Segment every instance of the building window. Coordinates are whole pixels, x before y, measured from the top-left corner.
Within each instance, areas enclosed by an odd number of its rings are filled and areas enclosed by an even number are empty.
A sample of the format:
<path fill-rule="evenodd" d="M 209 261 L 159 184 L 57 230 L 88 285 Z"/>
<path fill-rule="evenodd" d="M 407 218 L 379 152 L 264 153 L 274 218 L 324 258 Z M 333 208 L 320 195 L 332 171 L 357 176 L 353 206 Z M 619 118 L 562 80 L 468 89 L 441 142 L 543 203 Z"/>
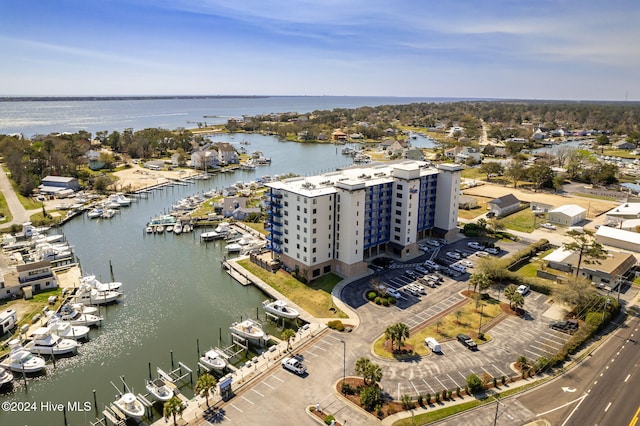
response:
<path fill-rule="evenodd" d="M 300 206 L 298 205 L 299 206 L 295 206 L 297 207 L 297 211 L 300 211 Z"/>
<path fill-rule="evenodd" d="M 403 189 L 403 185 L 401 184 L 397 184 L 396 187 L 397 190 L 401 190 Z"/>
<path fill-rule="evenodd" d="M 317 223 L 317 219 L 315 218 L 313 218 L 312 223 L 315 224 Z"/>
<path fill-rule="evenodd" d="M 316 253 L 316 249 L 317 251 L 316 247 L 313 247 L 312 249 L 312 253 Z"/>
<path fill-rule="evenodd" d="M 317 243 L 316 242 L 316 238 L 313 238 L 312 241 L 313 244 Z"/>
<path fill-rule="evenodd" d="M 317 209 L 315 207 L 312 211 L 312 214 L 316 215 L 315 214 L 317 213 Z M 314 198 L 314 203 L 315 205 L 315 201 L 316 201 Z"/>
<path fill-rule="evenodd" d="M 397 218 L 395 220 L 396 225 L 397 224 L 401 224 L 401 219 Z"/>
<path fill-rule="evenodd" d="M 317 229 L 315 228 L 313 228 L 312 233 L 315 234 L 316 234 Z"/>
<path fill-rule="evenodd" d="M 402 193 L 397 192 L 399 193 L 396 194 L 397 198 L 402 198 Z"/>
<path fill-rule="evenodd" d="M 396 210 L 395 213 L 397 215 L 401 215 L 401 211 L 400 210 Z"/>
<path fill-rule="evenodd" d="M 400 227 L 396 227 L 394 228 L 395 232 L 401 232 L 401 231 Z"/>
<path fill-rule="evenodd" d="M 396 202 L 396 207 L 402 207 L 402 202 L 398 202 L 400 201 Z"/>
<path fill-rule="evenodd" d="M 288 244 L 289 241 L 288 238 L 284 238 L 284 243 L 287 244 Z"/>
<path fill-rule="evenodd" d="M 288 207 L 288 201 L 285 201 L 284 204 L 285 207 Z"/>
<path fill-rule="evenodd" d="M 303 213 L 306 214 L 307 214 L 307 210 L 306 206 L 303 210 Z"/>

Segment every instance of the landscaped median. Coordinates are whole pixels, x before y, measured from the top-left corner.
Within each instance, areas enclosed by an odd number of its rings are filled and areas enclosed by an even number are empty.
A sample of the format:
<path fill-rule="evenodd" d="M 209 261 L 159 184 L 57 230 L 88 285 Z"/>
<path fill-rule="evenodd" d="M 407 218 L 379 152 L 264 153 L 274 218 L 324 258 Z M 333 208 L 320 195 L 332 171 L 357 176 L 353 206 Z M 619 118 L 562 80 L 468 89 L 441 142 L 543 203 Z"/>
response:
<path fill-rule="evenodd" d="M 341 278 L 333 274 L 326 275 L 308 284 L 304 284 L 283 270 L 279 270 L 275 273 L 269 272 L 253 263 L 248 259 L 236 261 L 239 265 L 274 289 L 295 303 L 307 312 L 317 318 L 349 318 L 346 314 L 333 304 L 333 300 L 331 292 L 337 283 L 341 281 Z"/>
<path fill-rule="evenodd" d="M 432 353 L 424 343 L 425 337 L 433 337 L 439 340 L 454 340 L 457 334 L 466 334 L 473 338 L 476 343 L 480 344 L 488 340 L 488 336 L 484 333 L 484 340 L 478 338 L 478 331 L 481 331 L 504 314 L 499 301 L 483 294 L 483 298 L 478 302 L 470 297 L 466 303 L 462 303 L 453 307 L 439 316 L 434 318 L 427 323 L 414 327 L 410 332 L 410 336 L 405 340 L 400 353 L 392 353 L 391 344 L 384 334 L 374 344 L 374 353 L 381 357 L 390 359 L 409 356 L 424 356 Z M 479 326 L 482 316 L 482 327 Z"/>

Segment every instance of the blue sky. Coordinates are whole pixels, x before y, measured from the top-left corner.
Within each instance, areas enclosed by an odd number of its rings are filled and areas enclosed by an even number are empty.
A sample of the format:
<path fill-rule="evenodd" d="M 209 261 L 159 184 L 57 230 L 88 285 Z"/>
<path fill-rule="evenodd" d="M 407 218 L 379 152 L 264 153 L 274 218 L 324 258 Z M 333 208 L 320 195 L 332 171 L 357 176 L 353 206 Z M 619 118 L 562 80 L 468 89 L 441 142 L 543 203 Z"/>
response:
<path fill-rule="evenodd" d="M 640 0 L 449 0 L 127 0 L 4 0 L 0 1 L 0 95 L 314 95 L 407 96 L 558 99 L 640 100 Z"/>

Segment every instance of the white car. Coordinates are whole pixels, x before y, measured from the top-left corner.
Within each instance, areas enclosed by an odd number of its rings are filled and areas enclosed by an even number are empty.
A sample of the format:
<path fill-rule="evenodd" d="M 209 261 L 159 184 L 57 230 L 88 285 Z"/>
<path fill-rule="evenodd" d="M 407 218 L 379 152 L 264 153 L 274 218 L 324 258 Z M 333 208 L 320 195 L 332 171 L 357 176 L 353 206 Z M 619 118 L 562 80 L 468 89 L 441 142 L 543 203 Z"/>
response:
<path fill-rule="evenodd" d="M 483 250 L 484 248 L 484 246 L 477 242 L 470 242 L 466 245 L 468 245 L 468 247 L 478 250 Z"/>
<path fill-rule="evenodd" d="M 521 285 L 517 287 L 516 292 L 524 296 L 525 295 L 530 291 L 530 287 L 526 285 Z"/>
<path fill-rule="evenodd" d="M 485 251 L 478 251 L 474 254 L 479 257 L 485 257 L 489 255 L 489 253 Z"/>
<path fill-rule="evenodd" d="M 395 298 L 397 298 L 401 297 L 401 295 L 396 289 L 392 288 L 387 288 L 386 290 L 387 294 Z"/>
<path fill-rule="evenodd" d="M 490 254 L 496 255 L 499 254 L 499 249 L 495 247 L 487 247 L 489 248 L 485 248 L 485 251 Z"/>
<path fill-rule="evenodd" d="M 540 225 L 540 226 L 549 230 L 555 230 L 557 229 L 556 226 L 550 223 L 544 223 Z"/>
<path fill-rule="evenodd" d="M 437 271 L 440 269 L 440 265 L 431 260 L 426 260 L 424 263 L 424 265 L 436 271 Z"/>
<path fill-rule="evenodd" d="M 464 259 L 465 260 L 461 260 L 457 263 L 463 264 L 462 265 L 469 268 L 473 268 L 474 267 L 474 263 L 468 260 Z"/>
<path fill-rule="evenodd" d="M 283 368 L 293 372 L 299 375 L 303 375 L 306 371 L 306 366 L 293 357 L 287 357 L 282 360 L 281 364 L 282 364 Z"/>
<path fill-rule="evenodd" d="M 427 239 L 426 244 L 430 245 L 434 247 L 439 247 L 441 245 L 438 241 L 434 240 L 428 240 Z"/>
<path fill-rule="evenodd" d="M 452 259 L 459 260 L 461 257 L 458 253 L 454 252 L 446 252 L 446 256 Z"/>

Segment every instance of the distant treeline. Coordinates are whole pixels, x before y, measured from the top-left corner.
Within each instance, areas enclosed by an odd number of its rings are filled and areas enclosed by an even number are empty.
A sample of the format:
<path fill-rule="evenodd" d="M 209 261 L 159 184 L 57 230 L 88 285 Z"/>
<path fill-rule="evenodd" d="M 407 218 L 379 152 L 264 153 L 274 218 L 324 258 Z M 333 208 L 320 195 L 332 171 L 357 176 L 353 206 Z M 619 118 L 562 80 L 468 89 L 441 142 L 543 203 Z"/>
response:
<path fill-rule="evenodd" d="M 270 96 L 238 95 L 203 95 L 199 96 L 187 95 L 182 96 L 33 96 L 11 97 L 0 97 L 0 102 L 44 101 L 110 101 L 133 100 L 156 100 L 179 99 L 256 99 L 267 98 Z"/>

